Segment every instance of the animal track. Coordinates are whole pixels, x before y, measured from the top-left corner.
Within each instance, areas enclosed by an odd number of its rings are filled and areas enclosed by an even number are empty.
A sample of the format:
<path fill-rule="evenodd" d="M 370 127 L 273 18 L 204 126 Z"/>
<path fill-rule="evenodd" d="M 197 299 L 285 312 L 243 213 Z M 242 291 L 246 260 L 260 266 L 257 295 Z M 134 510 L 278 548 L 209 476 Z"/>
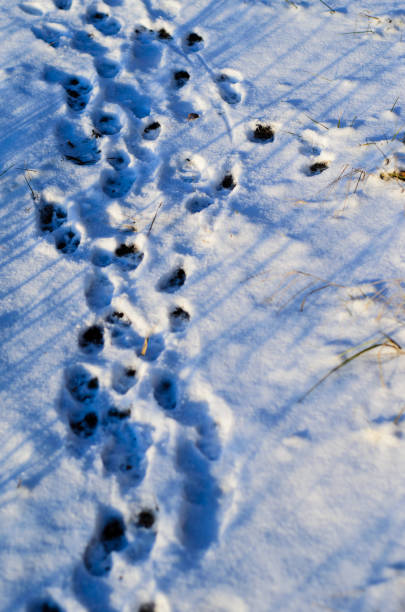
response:
<path fill-rule="evenodd" d="M 190 75 L 187 71 L 183 70 L 179 70 L 174 73 L 174 80 L 176 88 L 180 89 L 186 85 L 190 78 Z"/>
<path fill-rule="evenodd" d="M 43 41 L 54 48 L 58 48 L 60 45 L 60 39 L 63 33 L 57 26 L 56 23 L 54 27 L 47 24 L 43 24 L 39 26 L 32 26 L 31 30 L 36 38 Z"/>
<path fill-rule="evenodd" d="M 95 8 L 90 8 L 87 12 L 87 21 L 99 30 L 103 35 L 108 36 L 113 36 L 117 34 L 121 29 L 121 25 L 119 21 L 115 18 L 108 15 L 108 14 L 98 10 Z"/>
<path fill-rule="evenodd" d="M 181 332 L 185 330 L 190 320 L 190 314 L 178 305 L 170 312 L 169 316 L 170 324 L 170 328 L 172 332 Z"/>
<path fill-rule="evenodd" d="M 135 28 L 135 40 L 133 48 L 133 53 L 137 67 L 144 71 L 158 68 L 161 61 L 162 55 L 162 47 L 156 40 L 156 33 L 152 30 L 146 28 L 140 25 Z"/>
<path fill-rule="evenodd" d="M 111 553 L 123 550 L 127 544 L 125 524 L 120 514 L 115 513 L 104 519 L 98 527 L 96 535 L 92 539 L 86 549 L 83 558 L 84 565 L 90 574 L 94 576 L 105 576 L 111 571 L 112 565 Z"/>
<path fill-rule="evenodd" d="M 91 279 L 86 288 L 85 293 L 89 307 L 94 310 L 99 310 L 108 306 L 111 302 L 114 290 L 114 287 L 108 277 L 100 272 L 97 272 Z"/>
<path fill-rule="evenodd" d="M 222 187 L 222 188 L 230 191 L 233 190 L 236 186 L 233 175 L 231 173 L 227 173 L 224 177 L 221 183 L 220 188 Z"/>
<path fill-rule="evenodd" d="M 150 124 L 144 128 L 143 133 L 143 138 L 150 140 L 154 140 L 157 139 L 160 133 L 161 129 L 161 125 L 159 122 L 155 121 Z"/>
<path fill-rule="evenodd" d="M 216 81 L 220 95 L 225 102 L 231 105 L 237 104 L 241 101 L 242 97 L 242 90 L 241 86 L 239 82 L 239 77 L 236 72 L 227 71 L 229 72 L 223 72 L 216 77 Z"/>
<path fill-rule="evenodd" d="M 274 130 L 270 125 L 257 123 L 255 129 L 253 130 L 252 137 L 255 140 L 261 142 L 272 142 L 274 139 Z"/>
<path fill-rule="evenodd" d="M 84 134 L 75 126 L 68 122 L 64 122 L 59 125 L 58 131 L 61 149 L 66 159 L 67 159 L 78 165 L 92 165 L 98 162 L 101 157 L 101 152 L 98 146 L 96 139 L 90 137 Z"/>
<path fill-rule="evenodd" d="M 30 604 L 28 608 L 28 612 L 63 612 L 63 610 L 50 596 L 45 599 L 38 600 Z"/>
<path fill-rule="evenodd" d="M 89 353 L 102 350 L 104 343 L 104 335 L 103 328 L 98 325 L 92 325 L 86 329 L 80 334 L 79 339 L 79 347 L 84 351 Z"/>
<path fill-rule="evenodd" d="M 53 0 L 56 7 L 57 8 L 63 10 L 68 10 L 70 9 L 72 4 L 72 0 Z"/>
<path fill-rule="evenodd" d="M 199 34 L 195 32 L 190 32 L 186 37 L 184 46 L 186 51 L 191 52 L 198 52 L 204 48 L 204 42 L 203 37 Z"/>
<path fill-rule="evenodd" d="M 183 286 L 186 280 L 186 274 L 183 268 L 180 267 L 175 270 L 161 278 L 161 279 L 158 285 L 158 289 L 163 292 L 170 293 L 174 293 Z"/>
<path fill-rule="evenodd" d="M 112 384 L 112 388 L 118 393 L 122 395 L 126 394 L 134 385 L 136 382 L 136 370 L 133 366 L 126 367 L 121 364 L 115 364 L 113 371 Z"/>
<path fill-rule="evenodd" d="M 121 171 L 111 172 L 113 171 L 105 171 L 102 187 L 103 191 L 109 197 L 114 199 L 123 197 L 129 193 L 132 187 L 136 177 L 135 172 L 133 168 L 128 168 Z"/>
<path fill-rule="evenodd" d="M 70 254 L 74 253 L 77 249 L 80 243 L 81 239 L 79 232 L 72 227 L 66 227 L 57 230 L 54 234 L 55 240 L 55 245 L 58 250 L 65 254 Z"/>
<path fill-rule="evenodd" d="M 134 270 L 140 265 L 144 258 L 144 253 L 141 251 L 139 251 L 135 244 L 121 243 L 115 250 L 115 255 L 118 259 L 118 263 L 125 268 L 132 270 Z"/>
<path fill-rule="evenodd" d="M 67 213 L 66 209 L 62 206 L 57 204 L 45 202 L 44 201 L 40 203 L 38 211 L 39 215 L 39 224 L 41 231 L 46 232 L 53 232 L 66 222 L 67 218 Z"/>
<path fill-rule="evenodd" d="M 318 174 L 320 174 L 329 168 L 329 162 L 320 161 L 314 163 L 310 166 L 308 170 L 308 174 L 311 176 Z"/>
<path fill-rule="evenodd" d="M 97 42 L 92 34 L 84 30 L 78 30 L 74 35 L 72 39 L 72 45 L 76 50 L 95 56 L 105 53 L 108 50 L 104 46 Z"/>
<path fill-rule="evenodd" d="M 151 105 L 151 101 L 148 96 L 140 94 L 131 84 L 115 82 L 113 83 L 109 83 L 106 89 L 106 99 L 111 102 L 114 102 L 129 110 L 138 118 L 142 119 L 150 114 Z"/>
<path fill-rule="evenodd" d="M 99 391 L 99 383 L 98 378 L 92 375 L 90 371 L 80 364 L 71 367 L 67 370 L 65 376 L 66 386 L 72 397 L 79 403 L 91 404 L 95 399 Z"/>
<path fill-rule="evenodd" d="M 128 166 L 130 162 L 130 158 L 126 151 L 121 149 L 111 152 L 107 159 L 107 160 L 112 167 L 117 171 L 123 170 Z"/>
<path fill-rule="evenodd" d="M 120 480 L 122 484 L 131 484 L 131 486 L 139 484 L 144 478 L 146 471 L 146 452 L 151 443 L 151 437 L 148 429 L 139 425 L 124 423 L 111 434 L 102 452 L 102 458 L 104 466 L 107 472 L 115 473 Z"/>
<path fill-rule="evenodd" d="M 201 193 L 202 194 L 196 194 L 191 197 L 186 203 L 186 207 L 189 212 L 193 214 L 198 213 L 204 210 L 213 204 L 213 200 L 205 194 Z"/>
<path fill-rule="evenodd" d="M 114 135 L 120 132 L 122 125 L 119 117 L 117 114 L 110 112 L 99 112 L 95 114 L 93 121 L 94 125 L 99 132 L 104 135 Z"/>
<path fill-rule="evenodd" d="M 62 84 L 67 94 L 67 104 L 72 110 L 81 111 L 85 109 L 89 101 L 92 89 L 91 83 L 83 77 L 73 75 L 66 78 Z"/>
<path fill-rule="evenodd" d="M 128 559 L 132 562 L 138 562 L 146 558 L 150 553 L 155 543 L 157 532 L 156 509 L 145 508 L 133 517 L 129 529 L 133 534 L 133 540 L 130 544 L 126 552 Z"/>
<path fill-rule="evenodd" d="M 178 455 L 177 459 L 179 468 L 185 475 L 184 492 L 184 497 L 181 526 L 184 544 L 196 552 L 206 550 L 218 535 L 218 521 L 217 517 L 221 492 L 215 480 L 210 473 L 209 463 L 198 450 L 191 441 L 185 440 L 180 442 L 178 449 Z"/>
<path fill-rule="evenodd" d="M 174 378 L 169 374 L 166 373 L 159 376 L 155 382 L 153 394 L 155 399 L 159 405 L 161 407 L 165 410 L 171 411 L 175 409 L 178 401 L 177 396 L 177 385 Z"/>
<path fill-rule="evenodd" d="M 81 438 L 88 438 L 93 436 L 98 426 L 99 419 L 97 413 L 93 410 L 85 411 L 81 411 L 70 415 L 69 420 L 70 427 L 73 433 L 77 436 Z"/>
<path fill-rule="evenodd" d="M 119 74 L 121 67 L 118 61 L 105 57 L 100 57 L 95 60 L 95 66 L 96 70 L 100 77 L 105 78 L 109 78 L 109 79 L 113 78 Z"/>

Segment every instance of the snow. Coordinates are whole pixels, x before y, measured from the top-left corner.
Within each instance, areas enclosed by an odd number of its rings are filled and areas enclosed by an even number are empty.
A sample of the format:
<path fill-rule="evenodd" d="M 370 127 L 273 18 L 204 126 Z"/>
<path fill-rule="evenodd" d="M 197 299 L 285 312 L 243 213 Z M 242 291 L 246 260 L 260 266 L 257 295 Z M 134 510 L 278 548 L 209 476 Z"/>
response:
<path fill-rule="evenodd" d="M 404 332 L 403 246 L 400 234 L 404 221 L 404 97 L 405 11 L 393 0 L 364 2 L 305 0 L 104 0 L 28 0 L 3 7 L 0 92 L 1 280 L 0 565 L 0 609 L 5 611 L 124 612 L 288 612 L 322 610 L 396 612 L 404 608 L 404 486 L 400 467 L 405 459 L 403 358 Z"/>

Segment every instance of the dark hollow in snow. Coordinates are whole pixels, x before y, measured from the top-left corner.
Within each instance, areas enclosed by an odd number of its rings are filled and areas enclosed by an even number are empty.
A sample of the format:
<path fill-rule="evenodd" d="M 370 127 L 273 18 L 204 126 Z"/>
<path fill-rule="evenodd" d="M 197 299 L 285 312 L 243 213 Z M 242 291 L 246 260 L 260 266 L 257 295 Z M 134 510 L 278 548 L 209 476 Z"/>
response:
<path fill-rule="evenodd" d="M 186 280 L 186 274 L 183 268 L 178 268 L 168 275 L 166 277 L 162 278 L 159 284 L 159 290 L 164 292 L 171 293 L 175 292 L 182 286 L 183 286 Z"/>
<path fill-rule="evenodd" d="M 135 244 L 131 244 L 121 243 L 115 250 L 115 256 L 119 258 L 119 264 L 130 270 L 135 270 L 142 262 L 144 257 L 144 253 L 138 250 Z"/>
<path fill-rule="evenodd" d="M 319 174 L 323 172 L 328 169 L 330 163 L 326 162 L 316 162 L 310 166 L 309 169 L 309 173 L 312 175 Z"/>
<path fill-rule="evenodd" d="M 94 119 L 94 124 L 97 130 L 103 135 L 114 135 L 120 132 L 122 126 L 120 121 L 118 115 L 111 113 L 103 113 Z"/>
<path fill-rule="evenodd" d="M 118 311 L 113 311 L 113 312 L 107 315 L 105 319 L 107 323 L 109 323 L 113 325 L 117 324 L 125 327 L 129 327 L 131 325 L 131 321 L 129 319 L 125 314 L 125 313 Z"/>
<path fill-rule="evenodd" d="M 72 0 L 54 0 L 54 5 L 55 3 L 56 8 L 63 10 L 68 10 L 71 8 Z"/>
<path fill-rule="evenodd" d="M 150 510 L 143 510 L 138 514 L 137 526 L 149 529 L 153 526 L 155 522 L 155 518 L 154 513 Z"/>
<path fill-rule="evenodd" d="M 156 608 L 155 603 L 151 602 L 142 604 L 141 605 L 138 610 L 138 612 L 156 612 Z"/>
<path fill-rule="evenodd" d="M 98 325 L 94 325 L 89 327 L 83 332 L 81 334 L 79 338 L 79 346 L 83 349 L 102 349 L 104 344 L 104 335 L 103 328 Z"/>
<path fill-rule="evenodd" d="M 116 61 L 112 59 L 102 56 L 95 61 L 95 66 L 98 73 L 100 77 L 105 78 L 112 78 L 116 76 L 120 70 L 120 64 Z"/>
<path fill-rule="evenodd" d="M 126 419 L 130 417 L 131 413 L 130 409 L 128 409 L 120 410 L 114 407 L 108 410 L 108 418 L 113 421 L 120 421 Z"/>
<path fill-rule="evenodd" d="M 163 28 L 162 28 L 158 30 L 158 38 L 162 40 L 172 40 L 172 35 Z"/>
<path fill-rule="evenodd" d="M 65 254 L 70 254 L 74 253 L 77 249 L 80 243 L 80 235 L 75 231 L 71 228 L 67 228 L 58 231 L 60 232 L 55 233 L 55 245 L 58 250 Z"/>
<path fill-rule="evenodd" d="M 53 600 L 49 599 L 35 602 L 28 606 L 28 612 L 63 612 L 63 609 Z"/>
<path fill-rule="evenodd" d="M 123 243 L 122 244 L 118 246 L 115 250 L 115 255 L 118 257 L 122 257 L 138 252 L 138 250 L 134 244 L 126 245 L 128 244 Z"/>
<path fill-rule="evenodd" d="M 253 133 L 254 138 L 257 140 L 265 142 L 270 142 L 274 140 L 274 132 L 271 126 L 270 125 L 260 124 L 258 123 Z"/>
<path fill-rule="evenodd" d="M 184 330 L 188 323 L 190 319 L 190 314 L 181 307 L 178 306 L 171 311 L 169 316 L 170 322 L 171 331 L 176 332 Z"/>
<path fill-rule="evenodd" d="M 152 131 L 156 130 L 161 127 L 161 124 L 159 122 L 155 121 L 146 127 L 145 126 L 144 133 L 147 134 Z"/>
<path fill-rule="evenodd" d="M 74 366 L 66 373 L 66 385 L 68 390 L 76 401 L 83 403 L 89 402 L 94 399 L 98 392 L 99 386 L 99 382 L 97 377 L 93 377 L 89 371 L 79 364 L 78 366 Z"/>
<path fill-rule="evenodd" d="M 122 550 L 126 544 L 125 537 L 125 526 L 123 520 L 119 517 L 110 517 L 106 522 L 102 530 L 100 535 L 100 539 L 106 551 L 109 552 Z"/>
<path fill-rule="evenodd" d="M 236 184 L 233 178 L 233 175 L 229 173 L 225 175 L 222 181 L 221 186 L 225 189 L 229 190 L 233 190 L 236 185 Z"/>
<path fill-rule="evenodd" d="M 175 410 L 177 403 L 177 390 L 175 382 L 170 376 L 164 374 L 156 384 L 154 388 L 154 396 L 158 404 L 165 410 Z"/>
<path fill-rule="evenodd" d="M 183 70 L 179 70 L 174 73 L 174 78 L 177 88 L 180 88 L 184 86 L 188 81 L 190 79 L 190 75 L 187 71 Z"/>
<path fill-rule="evenodd" d="M 87 438 L 93 435 L 97 429 L 98 423 L 98 415 L 94 412 L 88 412 L 85 416 L 79 419 L 75 419 L 72 415 L 69 422 L 72 432 L 77 436 L 83 438 Z"/>
<path fill-rule="evenodd" d="M 67 212 L 62 206 L 50 203 L 42 203 L 39 208 L 39 221 L 40 229 L 44 232 L 52 232 L 60 227 L 67 219 Z"/>
<path fill-rule="evenodd" d="M 187 43 L 190 47 L 196 44 L 197 43 L 201 43 L 203 40 L 203 38 L 198 34 L 194 32 L 192 32 L 188 35 L 187 39 Z"/>

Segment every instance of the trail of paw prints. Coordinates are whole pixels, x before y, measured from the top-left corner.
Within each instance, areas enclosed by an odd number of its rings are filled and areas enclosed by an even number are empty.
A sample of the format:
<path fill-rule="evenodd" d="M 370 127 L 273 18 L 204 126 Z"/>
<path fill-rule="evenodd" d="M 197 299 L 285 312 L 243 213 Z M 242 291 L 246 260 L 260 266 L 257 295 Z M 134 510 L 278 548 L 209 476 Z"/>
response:
<path fill-rule="evenodd" d="M 40 232 L 45 236 L 51 236 L 54 242 L 55 248 L 60 252 L 66 255 L 73 255 L 79 246 L 81 241 L 81 234 L 77 226 L 68 222 L 68 212 L 62 203 L 51 200 L 45 196 L 42 196 L 36 206 L 37 212 L 38 227 Z"/>

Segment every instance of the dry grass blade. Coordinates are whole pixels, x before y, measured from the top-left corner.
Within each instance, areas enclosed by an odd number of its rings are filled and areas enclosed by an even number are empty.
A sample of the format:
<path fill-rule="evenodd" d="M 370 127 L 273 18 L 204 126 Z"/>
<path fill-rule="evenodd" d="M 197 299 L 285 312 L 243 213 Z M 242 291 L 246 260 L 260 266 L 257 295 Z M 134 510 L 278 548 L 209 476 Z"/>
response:
<path fill-rule="evenodd" d="M 359 351 L 343 360 L 343 362 L 334 367 L 310 388 L 298 401 L 300 403 L 306 399 L 309 395 L 327 379 L 333 374 L 346 365 L 356 359 L 362 355 L 375 349 L 384 347 L 391 348 L 398 352 L 401 351 L 399 344 L 384 334 L 384 336 L 388 339 L 383 342 L 379 342 L 375 343 Z"/>
<path fill-rule="evenodd" d="M 327 7 L 332 14 L 334 14 L 336 11 L 329 5 L 323 0 L 320 0 L 321 3 Z"/>
<path fill-rule="evenodd" d="M 157 208 L 154 216 L 151 223 L 147 233 L 147 236 L 149 236 L 151 232 L 156 219 L 159 211 L 163 203 L 164 202 L 160 202 Z"/>
<path fill-rule="evenodd" d="M 144 341 L 143 346 L 141 352 L 141 356 L 145 356 L 147 350 L 149 338 L 147 336 Z"/>

